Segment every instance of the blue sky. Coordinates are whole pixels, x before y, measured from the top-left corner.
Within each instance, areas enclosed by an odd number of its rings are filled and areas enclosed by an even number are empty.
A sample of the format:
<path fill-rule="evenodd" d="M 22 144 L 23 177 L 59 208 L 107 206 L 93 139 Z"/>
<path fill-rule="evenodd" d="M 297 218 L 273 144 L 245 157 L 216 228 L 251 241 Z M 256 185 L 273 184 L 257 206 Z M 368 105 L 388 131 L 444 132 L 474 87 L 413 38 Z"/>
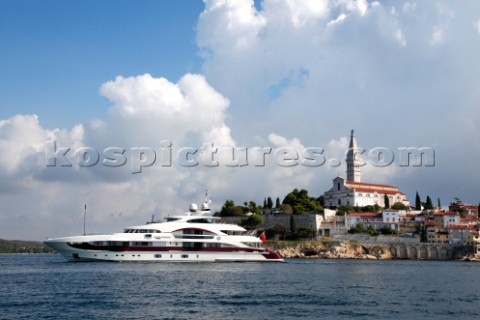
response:
<path fill-rule="evenodd" d="M 0 112 L 0 118 L 7 118 L 18 113 L 39 115 L 43 124 L 48 127 L 69 127 L 80 122 L 87 122 L 93 117 L 104 118 L 109 105 L 107 100 L 98 95 L 98 88 L 105 81 L 119 75 L 127 76 L 147 73 L 163 76 L 175 81 L 187 72 L 197 72 L 202 68 L 195 40 L 195 24 L 203 6 L 202 1 L 186 0 L 182 1 L 1 1 L 0 6 L 0 43 L 3 49 L 0 53 L 0 93 L 2 97 Z"/>
<path fill-rule="evenodd" d="M 480 2 L 475 0 L 451 1 L 288 0 L 76 1 L 0 1 L 0 235 L 2 239 L 35 239 L 79 233 L 83 205 L 88 202 L 96 232 L 116 232 L 126 225 L 142 223 L 152 215 L 163 216 L 181 211 L 192 201 L 200 201 L 205 189 L 210 189 L 217 207 L 226 199 L 263 202 L 264 197 L 282 198 L 294 188 L 306 188 L 316 197 L 329 189 L 333 178 L 346 175 L 344 159 L 350 130 L 354 128 L 359 146 L 368 150 L 380 147 L 392 150 L 396 160 L 391 165 L 379 168 L 369 158 L 363 170 L 362 181 L 396 185 L 413 201 L 416 191 L 435 200 L 439 197 L 444 206 L 457 197 L 468 203 L 479 203 L 480 114 Z M 264 168 L 252 165 L 233 167 L 222 163 L 218 168 L 205 165 L 205 149 L 197 167 L 186 167 L 174 162 L 170 168 L 159 161 L 167 141 L 171 141 L 173 159 L 183 147 L 202 148 L 203 144 L 237 148 L 272 147 Z M 317 167 L 279 165 L 275 153 L 284 147 L 298 151 L 299 158 L 307 147 L 324 149 L 325 164 Z M 429 148 L 435 151 L 435 166 L 399 166 L 399 147 Z M 71 150 L 72 167 L 46 167 L 52 141 Z M 155 150 L 158 161 L 137 174 L 132 174 L 136 146 Z M 125 148 L 126 165 L 113 168 L 101 164 L 107 147 Z M 100 164 L 90 167 L 79 166 L 75 152 L 87 148 L 98 151 Z M 333 166 L 331 159 L 340 159 L 340 167 Z M 252 155 L 250 163 L 259 160 Z"/>

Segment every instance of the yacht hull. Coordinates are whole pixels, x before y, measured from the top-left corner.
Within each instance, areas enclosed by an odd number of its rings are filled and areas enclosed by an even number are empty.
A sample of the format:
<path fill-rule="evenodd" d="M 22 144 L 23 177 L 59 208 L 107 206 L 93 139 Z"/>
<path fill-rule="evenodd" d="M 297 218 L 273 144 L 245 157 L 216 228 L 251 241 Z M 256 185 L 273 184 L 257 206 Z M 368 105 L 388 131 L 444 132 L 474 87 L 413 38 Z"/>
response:
<path fill-rule="evenodd" d="M 130 262 L 281 262 L 284 260 L 274 252 L 268 249 L 260 250 L 246 251 L 239 249 L 233 249 L 230 251 L 217 251 L 211 250 L 207 251 L 171 250 L 167 248 L 160 251 L 135 251 L 131 250 L 125 251 L 91 250 L 80 249 L 71 247 L 67 242 L 63 242 L 52 240 L 47 240 L 44 243 L 59 252 L 66 260 L 78 262 L 97 261 Z"/>

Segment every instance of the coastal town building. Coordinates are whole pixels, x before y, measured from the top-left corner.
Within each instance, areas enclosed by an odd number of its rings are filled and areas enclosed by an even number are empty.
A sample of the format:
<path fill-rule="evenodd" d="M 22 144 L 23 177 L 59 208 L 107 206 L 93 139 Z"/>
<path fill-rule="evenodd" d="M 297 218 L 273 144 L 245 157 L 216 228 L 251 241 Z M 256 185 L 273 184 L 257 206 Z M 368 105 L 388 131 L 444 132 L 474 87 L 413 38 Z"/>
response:
<path fill-rule="evenodd" d="M 360 207 L 373 206 L 375 210 L 386 207 L 386 197 L 390 206 L 396 203 L 400 203 L 407 207 L 408 211 L 385 208 L 382 212 L 357 212 L 346 214 L 343 218 L 342 225 L 337 219 L 333 222 L 323 221 L 318 233 L 325 236 L 336 229 L 349 230 L 360 225 L 365 230 L 372 227 L 379 232 L 386 227 L 395 231 L 402 236 L 425 233 L 421 238 L 431 243 L 437 243 L 471 247 L 475 253 L 480 253 L 479 222 L 479 206 L 470 204 L 463 204 L 458 198 L 456 202 L 449 204 L 449 211 L 441 211 L 441 207 L 433 210 L 415 210 L 410 204 L 405 194 L 395 186 L 384 184 L 362 182 L 361 167 L 357 142 L 352 129 L 350 137 L 349 147 L 346 158 L 346 178 L 339 176 L 333 179 L 333 185 L 324 195 L 324 201 L 325 207 L 337 208 L 342 207 Z"/>
<path fill-rule="evenodd" d="M 424 223 L 425 231 L 427 235 L 427 242 L 435 242 L 435 234 L 437 231 L 437 229 L 434 221 L 428 221 Z"/>
<path fill-rule="evenodd" d="M 400 228 L 399 228 L 401 216 L 406 214 L 406 212 L 402 210 L 385 210 L 380 213 L 353 213 L 345 215 L 345 227 L 349 229 L 358 225 L 362 226 L 366 229 L 371 226 L 372 226 L 377 230 L 387 227 L 399 233 Z"/>
<path fill-rule="evenodd" d="M 473 244 L 473 238 L 472 231 L 474 231 L 474 226 L 472 225 L 448 225 L 447 229 L 449 236 L 450 243 L 455 244 L 462 244 L 470 246 L 474 245 Z"/>
<path fill-rule="evenodd" d="M 436 231 L 434 234 L 434 241 L 432 242 L 439 243 L 449 243 L 450 241 L 449 237 L 449 233 L 446 231 Z"/>
<path fill-rule="evenodd" d="M 469 204 L 465 204 L 460 201 L 456 201 L 458 202 L 453 202 L 449 204 L 449 211 L 461 212 L 462 213 L 466 215 L 477 216 L 478 216 L 479 205 Z"/>
<path fill-rule="evenodd" d="M 385 196 L 388 197 L 390 205 L 399 202 L 409 207 L 409 202 L 405 194 L 400 191 L 397 187 L 384 184 L 369 183 L 361 182 L 361 174 L 358 148 L 353 129 L 351 132 L 349 147 L 346 158 L 347 169 L 346 174 L 347 178 L 345 179 L 339 176 L 333 179 L 333 185 L 331 189 L 324 193 L 325 206 L 333 207 L 342 206 L 362 206 L 377 205 L 381 207 L 385 207 Z"/>
<path fill-rule="evenodd" d="M 472 248 L 475 253 L 480 250 L 480 241 L 478 237 L 479 223 L 478 219 L 470 217 L 468 218 L 461 218 L 459 212 L 448 211 L 446 212 L 436 212 L 429 212 L 425 217 L 426 220 L 423 223 L 427 236 L 427 242 L 436 243 L 446 243 L 458 246 L 464 246 Z"/>
<path fill-rule="evenodd" d="M 437 229 L 444 229 L 448 227 L 450 225 L 459 225 L 460 223 L 460 216 L 457 212 L 453 212 L 449 211 L 447 212 L 434 212 L 433 215 L 434 222 Z"/>
<path fill-rule="evenodd" d="M 472 236 L 473 248 L 474 254 L 480 254 L 480 239 L 479 232 L 478 230 L 474 230 L 471 232 Z"/>

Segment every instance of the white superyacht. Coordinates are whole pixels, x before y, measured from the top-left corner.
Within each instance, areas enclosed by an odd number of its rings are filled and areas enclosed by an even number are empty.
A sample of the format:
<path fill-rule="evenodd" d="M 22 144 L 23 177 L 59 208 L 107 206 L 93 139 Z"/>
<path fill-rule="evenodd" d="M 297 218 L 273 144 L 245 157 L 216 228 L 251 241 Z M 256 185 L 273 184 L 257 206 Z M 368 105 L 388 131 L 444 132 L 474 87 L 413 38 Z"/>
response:
<path fill-rule="evenodd" d="M 190 210 L 183 215 L 167 217 L 165 222 L 151 222 L 143 225 L 128 227 L 121 233 L 98 235 L 88 235 L 48 239 L 44 243 L 57 251 L 70 261 L 141 261 L 164 262 L 278 262 L 284 261 L 277 253 L 263 246 L 265 240 L 264 236 L 258 237 L 247 235 L 247 230 L 240 226 L 232 224 L 218 223 L 219 217 L 214 217 L 209 206 L 210 201 L 207 196 L 199 211 L 195 204 L 190 205 Z"/>

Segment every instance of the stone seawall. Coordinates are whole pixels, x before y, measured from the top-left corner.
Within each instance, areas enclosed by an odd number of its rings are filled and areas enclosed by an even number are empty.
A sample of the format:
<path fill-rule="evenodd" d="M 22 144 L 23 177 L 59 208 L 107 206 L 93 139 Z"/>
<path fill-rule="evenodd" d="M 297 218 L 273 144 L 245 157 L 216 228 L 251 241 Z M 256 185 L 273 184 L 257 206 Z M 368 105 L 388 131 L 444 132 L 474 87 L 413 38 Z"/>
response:
<path fill-rule="evenodd" d="M 478 257 L 473 256 L 466 247 L 454 247 L 448 244 L 437 244 L 414 242 L 403 242 L 387 243 L 367 241 L 363 242 L 339 241 L 308 241 L 290 245 L 283 246 L 278 245 L 273 248 L 284 258 L 313 258 L 336 259 L 376 259 L 380 260 L 401 259 L 424 260 L 452 260 L 477 261 Z"/>

